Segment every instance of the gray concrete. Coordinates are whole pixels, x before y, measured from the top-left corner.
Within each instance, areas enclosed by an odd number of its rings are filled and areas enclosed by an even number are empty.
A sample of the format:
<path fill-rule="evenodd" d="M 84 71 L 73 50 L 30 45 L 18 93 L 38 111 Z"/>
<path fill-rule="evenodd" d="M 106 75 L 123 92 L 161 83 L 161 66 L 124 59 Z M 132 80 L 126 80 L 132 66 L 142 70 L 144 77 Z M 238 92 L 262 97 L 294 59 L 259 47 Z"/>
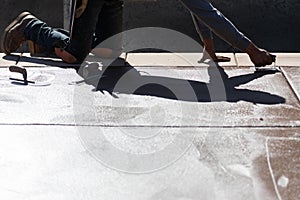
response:
<path fill-rule="evenodd" d="M 178 61 L 178 55 L 167 54 L 164 61 L 162 53 L 157 60 L 146 54 L 130 54 L 128 62 L 136 68 L 122 73 L 124 68 L 112 68 L 104 74 L 99 87 L 91 78 L 82 83 L 83 78 L 77 74 L 75 70 L 58 68 L 65 65 L 57 60 L 27 57 L 25 54 L 19 65 L 26 66 L 29 80 L 39 81 L 40 86 L 29 85 L 25 86 L 9 80 L 10 77 L 21 78 L 18 74 L 10 73 L 7 67 L 14 64 L 13 56 L 4 56 L 0 64 L 0 199 L 16 200 L 21 199 L 33 200 L 38 199 L 111 200 L 155 200 L 159 199 L 220 200 L 249 200 L 298 199 L 300 194 L 299 182 L 300 132 L 300 104 L 298 94 L 300 86 L 298 75 L 299 67 L 292 64 L 299 58 L 299 54 L 288 55 L 280 54 L 283 72 L 263 74 L 254 74 L 254 67 L 242 65 L 244 54 L 239 54 L 240 67 L 225 65 L 223 70 L 217 71 L 206 63 L 195 66 Z M 144 83 L 157 83 L 166 87 L 140 87 L 137 94 L 131 94 L 129 90 Z M 88 77 L 98 70 L 98 66 L 83 70 L 84 76 Z M 110 93 L 113 82 L 121 73 L 122 77 L 112 93 Z M 192 53 L 188 63 L 196 63 L 199 57 Z M 199 99 L 194 99 L 194 94 L 187 85 L 193 85 Z M 213 103 L 207 100 L 208 95 L 214 99 Z M 205 85 L 209 88 L 210 93 L 206 94 Z M 171 92 L 177 96 L 180 100 L 175 100 Z M 100 90 L 95 92 L 95 85 Z"/>
<path fill-rule="evenodd" d="M 28 80 L 32 80 L 35 74 L 52 76 L 56 77 L 49 87 L 29 87 L 23 90 L 24 86 L 11 84 L 8 78 L 13 75 L 6 69 L 1 69 L 1 78 L 8 80 L 0 82 L 3 89 L 1 97 L 2 102 L 0 106 L 2 113 L 0 120 L 3 123 L 30 124 L 40 123 L 45 124 L 83 124 L 113 126 L 158 126 L 162 127 L 183 126 L 201 127 L 206 126 L 239 126 L 246 127 L 254 125 L 266 127 L 275 126 L 300 126 L 299 101 L 293 91 L 289 90 L 289 85 L 282 74 L 260 75 L 256 76 L 253 69 L 242 69 L 226 68 L 225 73 L 229 74 L 229 79 L 224 81 L 223 87 L 228 87 L 226 94 L 210 102 L 210 98 L 214 93 L 221 92 L 219 88 L 213 88 L 207 93 L 206 88 L 216 83 L 208 81 L 219 76 L 216 72 L 208 72 L 208 67 L 178 69 L 174 67 L 167 70 L 162 68 L 150 68 L 136 67 L 136 71 L 141 71 L 140 75 L 131 77 L 128 83 L 123 83 L 115 89 L 117 100 L 107 93 L 89 93 L 96 87 L 92 85 L 70 85 L 71 83 L 81 80 L 74 70 L 67 70 L 36 68 L 28 70 Z M 176 96 L 182 101 L 175 101 L 173 96 L 166 90 L 154 87 L 140 92 L 145 95 L 131 95 L 130 88 L 142 86 L 139 80 L 160 84 L 168 88 L 177 88 Z M 19 113 L 19 120 L 15 121 L 15 114 L 24 107 L 27 111 Z M 192 90 L 190 83 L 196 88 L 196 94 L 191 94 Z M 49 99 L 53 99 L 49 105 Z M 88 109 L 92 113 L 86 113 Z M 85 115 L 84 120 L 80 119 Z M 243 84 L 238 85 L 239 81 Z"/>
<path fill-rule="evenodd" d="M 300 73 L 299 68 L 295 68 L 289 67 L 291 68 L 284 68 L 283 71 L 284 75 L 285 75 L 288 82 L 290 86 L 294 92 L 296 96 L 297 96 L 299 100 L 300 98 Z"/>
<path fill-rule="evenodd" d="M 172 165 L 154 173 L 135 175 L 116 171 L 104 165 L 92 156 L 82 142 L 76 127 L 46 126 L 7 126 L 0 126 L 1 133 L 0 138 L 0 170 L 1 198 L 12 200 L 21 199 L 72 199 L 77 200 L 88 199 L 95 200 L 101 198 L 108 200 L 124 199 L 128 200 L 185 199 L 195 200 L 200 198 L 204 200 L 228 200 L 232 199 L 245 200 L 297 199 L 299 195 L 299 171 L 297 167 L 299 163 L 299 129 L 279 129 L 275 130 L 265 129 L 196 129 L 185 129 L 186 137 L 194 136 L 193 144 L 184 155 Z M 99 131 L 104 129 L 97 127 L 83 127 L 89 133 L 91 128 Z M 107 133 L 114 134 L 117 128 L 106 128 Z M 146 128 L 140 128 L 142 132 Z"/>

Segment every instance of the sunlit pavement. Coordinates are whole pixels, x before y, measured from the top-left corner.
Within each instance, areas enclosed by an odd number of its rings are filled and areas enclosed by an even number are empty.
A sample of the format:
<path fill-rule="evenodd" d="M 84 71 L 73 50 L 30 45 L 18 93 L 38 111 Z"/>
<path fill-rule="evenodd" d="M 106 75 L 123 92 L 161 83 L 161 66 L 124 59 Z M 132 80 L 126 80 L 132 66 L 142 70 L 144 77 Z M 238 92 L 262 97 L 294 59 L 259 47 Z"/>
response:
<path fill-rule="evenodd" d="M 100 73 L 102 77 L 91 81 L 88 76 L 89 70 L 83 71 L 86 81 L 72 69 L 65 69 L 66 64 L 47 58 L 33 58 L 25 53 L 17 65 L 26 67 L 29 81 L 34 80 L 36 84 L 24 85 L 20 82 L 8 79 L 15 76 L 22 79 L 20 75 L 9 71 L 8 67 L 15 64 L 16 56 L 5 56 L 1 53 L 0 79 L 0 199 L 10 200 L 21 199 L 32 200 L 51 199 L 159 200 L 214 200 L 285 199 L 292 200 L 300 199 L 300 61 L 300 54 L 291 54 L 277 53 L 276 67 L 280 67 L 280 72 L 268 71 L 256 72 L 248 57 L 244 54 L 219 54 L 230 57 L 231 61 L 227 63 L 220 63 L 220 67 L 213 66 L 208 62 L 198 63 L 199 55 L 195 54 L 142 53 L 128 54 L 126 66 L 114 68 Z"/>

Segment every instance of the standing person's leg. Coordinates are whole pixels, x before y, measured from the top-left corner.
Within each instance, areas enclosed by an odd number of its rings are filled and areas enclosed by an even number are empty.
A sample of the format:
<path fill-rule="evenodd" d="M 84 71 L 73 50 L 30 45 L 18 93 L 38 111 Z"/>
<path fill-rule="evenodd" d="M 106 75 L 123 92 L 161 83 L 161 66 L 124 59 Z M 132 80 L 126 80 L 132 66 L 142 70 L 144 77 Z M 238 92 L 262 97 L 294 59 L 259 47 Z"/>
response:
<path fill-rule="evenodd" d="M 201 40 L 203 41 L 209 39 L 213 39 L 213 35 L 211 30 L 196 17 L 198 16 L 196 16 L 191 12 L 192 19 L 197 32 L 200 37 Z"/>
<path fill-rule="evenodd" d="M 91 50 L 92 45 L 93 41 L 93 36 L 95 32 L 99 14 L 101 12 L 103 5 L 104 7 L 105 0 L 88 0 L 85 11 L 83 13 L 80 17 L 75 19 L 74 21 L 72 38 L 70 42 L 66 47 L 64 51 L 59 52 L 58 48 L 56 54 L 62 54 L 64 57 L 63 53 L 68 53 L 72 55 L 76 58 L 77 62 L 82 62 Z M 81 4 L 81 0 L 77 0 L 77 5 Z"/>
<path fill-rule="evenodd" d="M 244 50 L 248 47 L 251 42 L 251 41 L 240 32 L 237 29 L 226 17 L 215 8 L 206 0 L 182 0 L 182 1 L 187 8 L 204 24 L 211 30 L 221 38 L 223 39 L 230 44 L 238 48 L 243 51 Z"/>
<path fill-rule="evenodd" d="M 201 39 L 204 45 L 203 54 L 203 56 L 200 62 L 209 58 L 216 62 L 226 62 L 230 61 L 230 58 L 222 56 L 217 56 L 215 50 L 213 36 L 212 31 L 204 24 L 191 12 L 192 19 L 197 32 Z"/>
<path fill-rule="evenodd" d="M 98 55 L 106 57 L 107 56 L 111 56 L 114 54 L 118 54 L 121 52 L 122 46 L 122 36 L 121 38 L 119 34 L 118 37 L 112 37 L 120 33 L 123 31 L 123 0 L 109 0 L 111 1 L 106 1 L 98 17 L 98 21 L 96 27 L 94 39 L 92 46 L 93 50 L 93 52 L 97 54 Z M 93 49 L 99 45 L 99 44 L 109 38 L 111 42 L 107 45 L 105 46 L 101 45 L 101 48 Z"/>
<path fill-rule="evenodd" d="M 217 35 L 228 43 L 244 52 L 248 53 L 253 63 L 257 66 L 267 65 L 272 63 L 272 59 L 269 53 L 256 47 L 249 39 L 240 32 L 237 29 L 226 17 L 215 8 L 206 0 L 181 0 L 186 7 L 194 14 L 196 15 L 198 19 Z"/>

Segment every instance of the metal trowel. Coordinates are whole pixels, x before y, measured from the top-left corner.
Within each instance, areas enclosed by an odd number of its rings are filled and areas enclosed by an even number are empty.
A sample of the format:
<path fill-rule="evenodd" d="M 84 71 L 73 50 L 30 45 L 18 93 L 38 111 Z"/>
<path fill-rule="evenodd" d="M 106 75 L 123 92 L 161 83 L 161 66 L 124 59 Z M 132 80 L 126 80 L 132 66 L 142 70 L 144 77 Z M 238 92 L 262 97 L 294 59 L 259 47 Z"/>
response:
<path fill-rule="evenodd" d="M 25 85 L 29 85 L 27 84 L 30 83 L 34 84 L 36 82 L 32 81 L 28 81 L 27 78 L 27 71 L 24 67 L 14 66 L 10 66 L 9 69 L 10 72 L 20 73 L 22 75 L 23 79 L 16 78 L 12 78 L 11 76 L 10 80 L 21 82 Z"/>
<path fill-rule="evenodd" d="M 16 66 L 10 66 L 9 69 L 10 72 L 18 73 L 14 76 L 15 77 L 10 77 L 9 79 L 15 83 L 21 84 L 23 85 L 42 86 L 47 86 L 51 84 L 51 83 L 55 78 L 55 76 L 54 75 L 49 73 L 33 72 L 28 73 L 26 69 L 24 67 Z M 17 74 L 19 74 L 20 74 L 19 77 Z M 20 75 L 21 75 L 23 76 L 21 78 Z M 30 80 L 26 79 L 29 78 Z"/>

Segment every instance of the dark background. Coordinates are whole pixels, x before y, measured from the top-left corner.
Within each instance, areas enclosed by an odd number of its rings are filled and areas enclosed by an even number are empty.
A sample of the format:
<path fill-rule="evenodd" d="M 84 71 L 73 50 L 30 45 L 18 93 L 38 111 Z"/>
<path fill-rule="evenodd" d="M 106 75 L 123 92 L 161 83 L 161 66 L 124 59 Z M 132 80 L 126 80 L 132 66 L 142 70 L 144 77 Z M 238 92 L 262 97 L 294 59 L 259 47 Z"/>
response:
<path fill-rule="evenodd" d="M 300 0 L 214 0 L 213 4 L 217 8 L 235 24 L 239 29 L 259 46 L 274 52 L 300 52 Z M 124 29 L 151 26 L 168 28 L 179 31 L 199 40 L 192 22 L 189 12 L 184 8 L 179 0 L 125 0 L 124 19 Z M 4 29 L 12 19 L 16 17 L 20 12 L 26 10 L 30 11 L 50 25 L 56 27 L 63 27 L 67 17 L 64 18 L 64 5 L 67 9 L 67 0 L 0 0 L 1 6 L 0 18 L 1 16 L 0 30 L 1 36 Z M 216 47 L 218 51 L 231 51 L 230 46 L 216 38 Z"/>

